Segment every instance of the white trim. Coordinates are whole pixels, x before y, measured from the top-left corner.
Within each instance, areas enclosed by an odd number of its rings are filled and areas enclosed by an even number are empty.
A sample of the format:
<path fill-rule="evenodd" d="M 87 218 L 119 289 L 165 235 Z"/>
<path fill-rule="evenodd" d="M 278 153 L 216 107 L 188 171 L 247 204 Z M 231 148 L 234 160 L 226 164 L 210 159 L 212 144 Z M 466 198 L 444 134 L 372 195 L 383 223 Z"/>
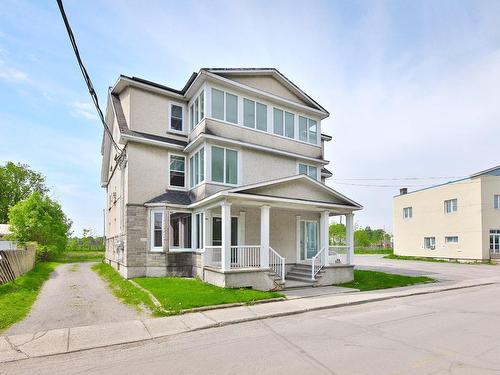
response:
<path fill-rule="evenodd" d="M 206 147 L 207 145 L 208 144 L 204 143 L 199 146 L 192 152 L 188 154 L 188 167 L 189 171 L 188 184 L 188 189 L 191 190 L 199 186 L 207 181 L 207 156 Z M 193 157 L 193 161 L 195 155 L 202 150 L 203 148 L 203 159 L 204 163 L 203 168 L 203 180 L 201 180 L 197 183 L 194 183 L 194 185 L 191 185 L 193 181 L 191 179 L 191 160 Z M 193 171 L 193 173 L 199 172 L 197 171 Z M 195 174 L 194 177 L 196 177 Z M 196 178 L 193 179 L 196 180 Z M 194 161 L 193 164 L 194 166 Z M 201 172 L 201 167 L 200 170 Z"/>
<path fill-rule="evenodd" d="M 239 182 L 241 178 L 241 163 L 240 165 L 241 156 L 240 150 L 217 145 L 210 144 L 210 173 L 208 183 L 213 184 L 227 186 L 239 186 Z M 223 182 L 213 180 L 212 161 L 212 155 L 214 147 L 224 150 L 223 163 Z M 236 175 L 237 179 L 235 184 L 226 182 L 227 176 L 226 177 L 227 154 L 227 150 L 236 152 L 237 159 L 236 168 L 237 168 Z"/>
<path fill-rule="evenodd" d="M 188 101 L 184 95 L 180 94 L 148 84 L 136 81 L 124 76 L 120 76 L 111 90 L 111 93 L 117 93 L 117 94 L 121 93 L 124 88 L 128 86 L 133 86 L 144 90 L 162 94 L 177 98 L 178 99 L 184 100 Z M 124 86 L 125 87 L 121 87 L 122 81 Z M 116 89 L 119 92 L 115 92 Z"/>
<path fill-rule="evenodd" d="M 165 227 L 165 214 L 164 210 L 155 209 L 151 209 L 150 212 L 149 219 L 150 217 L 150 232 L 149 230 L 150 244 L 149 249 L 153 252 L 163 252 L 164 233 Z M 156 213 L 160 213 L 161 215 L 162 220 L 161 229 L 161 241 L 162 245 L 160 246 L 154 246 L 154 217 Z"/>
<path fill-rule="evenodd" d="M 319 166 L 308 164 L 302 163 L 297 161 L 296 166 L 297 174 L 300 175 L 300 165 L 302 165 L 306 166 L 307 170 L 307 174 L 306 175 L 312 178 L 309 174 L 309 168 L 315 168 L 316 170 L 316 180 L 321 181 L 321 166 Z"/>
<path fill-rule="evenodd" d="M 265 146 L 244 142 L 227 138 L 201 133 L 184 148 L 184 152 L 189 152 L 189 149 L 196 144 L 199 140 L 206 139 L 219 141 L 246 147 L 251 149 L 260 150 L 281 155 L 290 156 L 298 159 L 316 162 L 320 164 L 326 165 L 330 163 L 328 160 L 314 158 L 286 151 L 279 150 Z M 311 146 L 315 146 L 316 145 L 308 144 Z M 291 140 L 290 138 L 287 139 Z"/>
<path fill-rule="evenodd" d="M 122 142 L 122 140 L 129 140 L 141 143 L 153 145 L 169 149 L 185 150 L 185 146 L 169 143 L 162 141 L 148 139 L 127 134 L 121 133 L 120 131 L 120 135 L 119 142 L 123 144 L 126 144 L 126 142 Z"/>
<path fill-rule="evenodd" d="M 168 155 L 168 178 L 167 185 L 169 189 L 173 190 L 186 191 L 187 189 L 187 173 L 188 169 L 187 164 L 187 159 L 186 155 L 182 154 L 175 153 L 169 152 Z M 171 157 L 173 156 L 182 157 L 184 160 L 184 185 L 183 187 L 172 185 L 171 184 L 171 172 L 170 168 L 171 164 Z"/>

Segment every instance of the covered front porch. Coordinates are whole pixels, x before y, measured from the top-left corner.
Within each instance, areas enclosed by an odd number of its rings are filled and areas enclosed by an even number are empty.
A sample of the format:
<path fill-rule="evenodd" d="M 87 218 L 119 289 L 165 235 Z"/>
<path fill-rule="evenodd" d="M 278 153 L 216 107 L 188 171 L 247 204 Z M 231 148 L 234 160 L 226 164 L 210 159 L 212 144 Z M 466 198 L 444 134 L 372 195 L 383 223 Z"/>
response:
<path fill-rule="evenodd" d="M 301 281 L 310 285 L 329 285 L 352 280 L 354 213 L 360 207 L 348 201 L 322 201 L 263 195 L 253 189 L 254 191 L 244 193 L 235 191 L 226 194 L 223 198 L 200 211 L 203 216 L 202 278 L 206 281 L 225 287 L 253 287 L 257 289 L 279 289 L 284 287 L 287 280 Z M 339 215 L 345 216 L 347 241 L 345 246 L 330 246 L 329 235 L 330 217 Z"/>

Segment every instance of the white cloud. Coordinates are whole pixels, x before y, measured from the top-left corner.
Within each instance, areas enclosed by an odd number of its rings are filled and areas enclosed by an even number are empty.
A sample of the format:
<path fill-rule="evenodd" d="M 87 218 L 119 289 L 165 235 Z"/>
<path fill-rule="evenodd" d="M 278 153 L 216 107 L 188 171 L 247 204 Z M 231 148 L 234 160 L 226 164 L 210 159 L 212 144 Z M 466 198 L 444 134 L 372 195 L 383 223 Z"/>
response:
<path fill-rule="evenodd" d="M 0 62 L 0 80 L 2 80 L 13 83 L 29 83 L 28 75 L 24 72 L 15 68 L 7 66 L 5 64 L 1 59 Z"/>

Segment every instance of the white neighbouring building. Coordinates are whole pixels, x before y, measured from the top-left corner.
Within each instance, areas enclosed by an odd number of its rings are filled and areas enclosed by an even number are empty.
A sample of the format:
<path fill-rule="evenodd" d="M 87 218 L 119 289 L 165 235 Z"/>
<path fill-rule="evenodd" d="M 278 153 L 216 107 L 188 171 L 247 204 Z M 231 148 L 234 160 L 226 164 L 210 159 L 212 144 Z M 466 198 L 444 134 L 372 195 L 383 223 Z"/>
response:
<path fill-rule="evenodd" d="M 401 194 L 394 198 L 393 214 L 394 232 L 394 253 L 398 255 L 465 260 L 479 260 L 484 261 L 494 258 L 500 258 L 500 165 L 474 174 L 466 178 L 412 192 L 402 189 Z"/>
<path fill-rule="evenodd" d="M 326 168 L 329 162 L 324 159 L 325 144 L 333 139 L 322 132 L 322 121 L 330 115 L 325 109 L 275 69 L 247 69 L 203 69 L 192 75 L 182 90 L 176 90 L 159 84 L 134 77 L 121 76 L 109 91 L 106 118 L 118 147 L 114 147 L 108 134 L 103 133 L 101 185 L 106 189 L 106 260 L 126 278 L 146 276 L 197 276 L 206 281 L 223 287 L 251 287 L 262 290 L 281 289 L 288 280 L 315 285 L 324 285 L 353 280 L 353 214 L 363 206 L 325 185 L 325 180 L 333 175 Z M 329 247 L 328 235 L 329 218 L 336 215 L 346 215 L 348 244 L 344 247 Z"/>

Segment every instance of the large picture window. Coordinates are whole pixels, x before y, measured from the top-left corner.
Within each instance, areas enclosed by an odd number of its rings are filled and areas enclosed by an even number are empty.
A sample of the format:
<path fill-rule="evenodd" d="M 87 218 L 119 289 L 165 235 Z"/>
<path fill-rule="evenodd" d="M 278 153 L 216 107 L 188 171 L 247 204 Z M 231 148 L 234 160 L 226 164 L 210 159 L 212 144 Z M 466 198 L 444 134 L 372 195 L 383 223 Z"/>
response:
<path fill-rule="evenodd" d="M 151 251 L 163 251 L 163 235 L 164 219 L 164 215 L 163 211 L 153 210 L 151 213 L 151 236 L 150 234 L 151 242 Z"/>
<path fill-rule="evenodd" d="M 190 157 L 190 186 L 193 187 L 199 184 L 204 181 L 205 155 L 204 148 L 202 148 L 199 150 Z"/>
<path fill-rule="evenodd" d="M 169 183 L 171 187 L 175 187 L 184 188 L 185 186 L 185 157 L 180 155 L 170 155 L 170 159 L 169 168 L 170 179 Z"/>
<path fill-rule="evenodd" d="M 212 181 L 217 182 L 236 185 L 238 182 L 238 152 L 234 150 L 219 147 L 215 146 L 211 146 L 211 163 Z"/>

